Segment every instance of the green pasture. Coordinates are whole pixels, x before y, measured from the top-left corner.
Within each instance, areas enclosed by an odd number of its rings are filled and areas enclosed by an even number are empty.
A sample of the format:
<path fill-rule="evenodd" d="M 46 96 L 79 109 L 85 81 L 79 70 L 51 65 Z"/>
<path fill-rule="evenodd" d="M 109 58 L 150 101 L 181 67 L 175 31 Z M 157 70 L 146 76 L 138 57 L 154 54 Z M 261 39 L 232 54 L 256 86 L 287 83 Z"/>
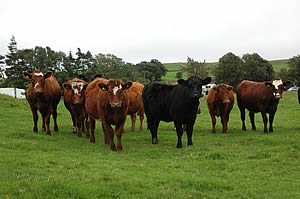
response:
<path fill-rule="evenodd" d="M 113 152 L 103 144 L 103 133 L 97 121 L 96 144 L 90 144 L 87 138 L 79 138 L 71 133 L 71 123 L 69 114 L 64 107 L 63 102 L 59 103 L 58 114 L 59 132 L 49 136 L 40 131 L 41 125 L 39 120 L 39 130 L 37 134 L 32 132 L 33 123 L 30 109 L 26 101 L 0 95 L 1 110 L 0 115 L 0 198 L 39 198 L 43 199 L 52 198 L 129 198 L 163 198 L 178 199 L 193 198 L 267 198 L 273 199 L 294 198 L 300 198 L 300 106 L 297 101 L 296 92 L 285 92 L 278 108 L 274 123 L 274 133 L 268 134 L 263 133 L 263 127 L 260 114 L 256 114 L 257 126 L 257 131 L 250 130 L 249 119 L 247 119 L 248 132 L 241 131 L 241 124 L 236 103 L 230 116 L 229 133 L 225 135 L 220 133 L 221 125 L 217 124 L 217 134 L 213 136 L 210 132 L 211 124 L 204 97 L 201 101 L 202 112 L 198 117 L 194 128 L 193 141 L 194 146 L 186 147 L 186 136 L 183 137 L 183 149 L 176 149 L 177 137 L 172 124 L 161 122 L 158 135 L 159 144 L 151 145 L 151 137 L 144 122 L 144 132 L 130 132 L 130 119 L 128 118 L 126 126 L 126 132 L 123 136 L 123 152 Z M 53 125 L 51 121 L 51 130 Z"/>

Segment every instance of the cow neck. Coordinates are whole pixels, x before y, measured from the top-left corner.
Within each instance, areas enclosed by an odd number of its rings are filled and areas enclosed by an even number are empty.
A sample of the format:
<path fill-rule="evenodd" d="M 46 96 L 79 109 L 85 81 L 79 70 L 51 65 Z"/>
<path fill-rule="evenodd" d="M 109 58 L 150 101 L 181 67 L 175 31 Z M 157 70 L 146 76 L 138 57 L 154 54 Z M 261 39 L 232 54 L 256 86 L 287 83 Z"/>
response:
<path fill-rule="evenodd" d="M 37 105 L 38 109 L 42 108 L 46 103 L 47 105 L 47 101 L 44 95 L 45 94 L 40 94 L 38 95 L 34 94 L 35 104 Z"/>

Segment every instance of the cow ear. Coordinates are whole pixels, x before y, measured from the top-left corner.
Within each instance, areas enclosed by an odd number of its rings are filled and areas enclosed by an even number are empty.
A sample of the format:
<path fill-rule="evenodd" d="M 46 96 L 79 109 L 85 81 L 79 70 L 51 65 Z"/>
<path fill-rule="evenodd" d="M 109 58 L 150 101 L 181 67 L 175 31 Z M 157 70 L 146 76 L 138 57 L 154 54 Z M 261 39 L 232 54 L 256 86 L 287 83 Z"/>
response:
<path fill-rule="evenodd" d="M 232 86 L 228 86 L 227 89 L 229 91 L 230 91 L 234 88 Z"/>
<path fill-rule="evenodd" d="M 272 87 L 274 85 L 270 82 L 265 82 L 265 85 L 268 87 Z"/>
<path fill-rule="evenodd" d="M 130 80 L 130 82 L 122 83 L 122 89 L 124 90 L 129 89 L 132 85 L 133 84 Z"/>
<path fill-rule="evenodd" d="M 23 76 L 26 80 L 30 80 L 32 78 L 32 74 L 26 71 L 23 72 Z"/>
<path fill-rule="evenodd" d="M 65 88 L 67 90 L 72 90 L 72 86 L 71 85 L 67 83 L 63 83 L 62 85 L 64 89 Z"/>
<path fill-rule="evenodd" d="M 283 83 L 283 86 L 286 87 L 291 85 L 291 81 L 287 81 Z"/>
<path fill-rule="evenodd" d="M 186 86 L 187 85 L 187 81 L 183 79 L 179 79 L 178 81 L 177 79 L 177 83 L 183 86 Z"/>
<path fill-rule="evenodd" d="M 98 83 L 98 87 L 103 91 L 107 91 L 108 89 L 107 85 L 103 83 Z"/>
<path fill-rule="evenodd" d="M 52 76 L 52 72 L 50 71 L 46 73 L 44 77 L 46 79 Z"/>
<path fill-rule="evenodd" d="M 88 83 L 84 83 L 83 88 L 83 89 L 87 89 L 86 88 L 88 85 Z"/>
<path fill-rule="evenodd" d="M 212 78 L 211 77 L 207 77 L 203 80 L 202 81 L 202 85 L 205 85 L 211 82 L 212 80 Z"/>

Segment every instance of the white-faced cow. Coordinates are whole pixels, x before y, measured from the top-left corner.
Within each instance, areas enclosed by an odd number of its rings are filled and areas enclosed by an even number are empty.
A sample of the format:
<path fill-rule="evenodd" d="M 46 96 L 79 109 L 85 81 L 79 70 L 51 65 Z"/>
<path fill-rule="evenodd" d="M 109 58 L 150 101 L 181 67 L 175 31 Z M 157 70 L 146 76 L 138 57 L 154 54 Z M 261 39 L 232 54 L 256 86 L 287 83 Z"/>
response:
<path fill-rule="evenodd" d="M 32 111 L 34 124 L 33 131 L 36 132 L 38 131 L 37 123 L 38 117 L 37 111 L 39 110 L 42 116 L 42 130 L 45 131 L 48 135 L 52 135 L 51 134 L 49 126 L 50 122 L 50 117 L 51 113 L 53 114 L 54 126 L 54 131 L 58 131 L 57 120 L 57 106 L 60 100 L 61 96 L 61 90 L 59 85 L 56 79 L 52 74 L 52 72 L 43 73 L 38 71 L 31 72 L 33 73 L 27 72 L 23 73 L 24 78 L 30 81 L 29 87 L 27 91 L 27 95 L 26 97 Z"/>
<path fill-rule="evenodd" d="M 188 145 L 192 145 L 192 138 L 193 128 L 196 118 L 199 103 L 199 99 L 202 93 L 202 85 L 207 85 L 211 80 L 210 76 L 202 80 L 200 77 L 193 76 L 186 80 L 181 79 L 177 81 L 179 85 L 166 85 L 154 82 L 149 84 L 145 86 L 142 93 L 144 105 L 145 112 L 147 119 L 148 128 L 152 135 L 152 144 L 158 144 L 157 131 L 160 121 L 170 122 L 174 121 L 178 138 L 177 144 L 177 148 L 182 148 L 182 142 L 181 138 L 183 134 L 183 125 L 187 126 L 186 127 L 186 131 L 188 140 Z"/>
<path fill-rule="evenodd" d="M 245 120 L 245 109 L 249 109 L 249 115 L 251 122 L 252 126 L 252 130 L 256 130 L 254 114 L 258 112 L 261 112 L 262 117 L 264 125 L 264 132 L 267 134 L 268 130 L 267 126 L 268 120 L 267 114 L 269 114 L 269 132 L 273 132 L 273 122 L 274 118 L 280 98 L 282 98 L 282 94 L 285 86 L 289 84 L 290 82 L 283 83 L 282 80 L 278 80 L 262 82 L 258 82 L 243 80 L 237 87 L 236 93 L 237 95 L 237 101 L 240 112 L 242 123 L 242 130 L 246 131 Z"/>
<path fill-rule="evenodd" d="M 80 138 L 82 136 L 82 132 L 84 129 L 85 124 L 85 120 L 87 116 L 85 109 L 85 91 L 87 84 L 88 83 L 83 80 L 79 79 L 75 78 L 76 79 L 68 80 L 67 82 L 63 83 L 64 93 L 64 102 L 65 106 L 69 112 L 70 112 L 73 124 L 73 132 L 77 134 Z M 88 132 L 87 135 L 89 135 Z"/>

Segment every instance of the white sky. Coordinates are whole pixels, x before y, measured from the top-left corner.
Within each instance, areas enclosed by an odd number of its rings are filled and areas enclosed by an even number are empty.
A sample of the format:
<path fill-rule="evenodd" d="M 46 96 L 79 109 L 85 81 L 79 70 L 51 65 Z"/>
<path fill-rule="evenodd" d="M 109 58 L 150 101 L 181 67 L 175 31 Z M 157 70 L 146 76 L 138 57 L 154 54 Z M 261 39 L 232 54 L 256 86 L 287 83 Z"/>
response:
<path fill-rule="evenodd" d="M 83 52 L 90 50 L 92 54 L 101 53 L 112 53 L 127 62 L 136 63 L 154 58 L 162 62 L 185 62 L 188 56 L 200 61 L 216 61 L 227 52 L 232 52 L 239 56 L 248 53 L 256 52 L 266 59 L 274 59 L 289 58 L 300 53 L 300 0 L 294 0 L 172 0 L 62 0 L 0 0 L 0 54 L 7 54 L 7 46 L 13 33 L 16 38 L 18 49 L 27 48 L 32 48 L 36 46 L 50 47 L 56 51 L 63 51 L 67 54 L 71 49 L 74 54 L 79 46 Z"/>

